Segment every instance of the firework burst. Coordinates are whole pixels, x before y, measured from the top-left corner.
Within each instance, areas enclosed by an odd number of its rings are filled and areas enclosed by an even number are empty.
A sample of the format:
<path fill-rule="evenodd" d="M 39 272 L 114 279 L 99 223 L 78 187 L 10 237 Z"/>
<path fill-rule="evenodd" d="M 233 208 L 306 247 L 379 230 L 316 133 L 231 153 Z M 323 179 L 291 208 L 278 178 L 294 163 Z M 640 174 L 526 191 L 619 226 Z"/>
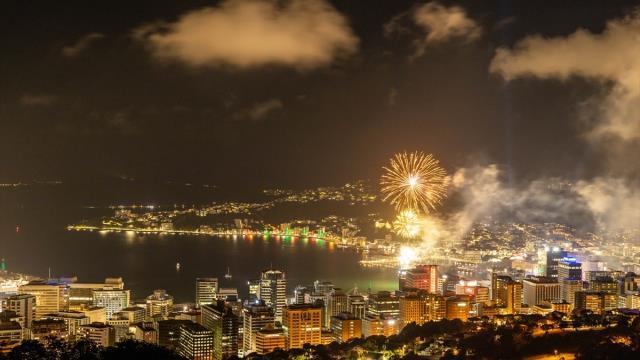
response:
<path fill-rule="evenodd" d="M 395 233 L 400 236 L 404 238 L 416 238 L 421 232 L 421 225 L 420 220 L 418 216 L 414 211 L 410 210 L 405 210 L 400 212 L 393 223 L 393 228 Z"/>
<path fill-rule="evenodd" d="M 411 210 L 417 213 L 421 211 L 428 213 L 436 208 L 446 196 L 448 178 L 444 169 L 439 166 L 439 162 L 431 155 L 417 151 L 410 153 L 405 152 L 397 154 L 392 158 L 388 167 L 383 167 L 385 172 L 381 178 L 383 201 L 389 201 L 398 211 Z"/>

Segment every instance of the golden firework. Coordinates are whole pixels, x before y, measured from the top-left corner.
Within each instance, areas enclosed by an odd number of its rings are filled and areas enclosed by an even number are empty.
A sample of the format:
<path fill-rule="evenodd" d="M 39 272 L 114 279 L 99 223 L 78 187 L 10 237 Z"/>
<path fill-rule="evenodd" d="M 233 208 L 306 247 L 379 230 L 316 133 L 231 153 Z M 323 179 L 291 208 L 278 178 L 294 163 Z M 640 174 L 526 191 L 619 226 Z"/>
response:
<path fill-rule="evenodd" d="M 421 225 L 420 220 L 418 216 L 414 211 L 410 210 L 405 210 L 400 212 L 393 223 L 393 228 L 395 233 L 400 236 L 406 238 L 416 238 L 420 234 L 421 230 Z"/>
<path fill-rule="evenodd" d="M 446 192 L 448 184 L 448 178 L 445 170 L 439 166 L 439 161 L 429 154 L 417 151 L 410 153 L 405 152 L 397 154 L 391 159 L 389 167 L 383 167 L 385 172 L 381 178 L 383 201 L 389 201 L 399 212 L 407 209 L 417 212 L 423 211 L 428 213 L 436 208 L 446 196 Z"/>

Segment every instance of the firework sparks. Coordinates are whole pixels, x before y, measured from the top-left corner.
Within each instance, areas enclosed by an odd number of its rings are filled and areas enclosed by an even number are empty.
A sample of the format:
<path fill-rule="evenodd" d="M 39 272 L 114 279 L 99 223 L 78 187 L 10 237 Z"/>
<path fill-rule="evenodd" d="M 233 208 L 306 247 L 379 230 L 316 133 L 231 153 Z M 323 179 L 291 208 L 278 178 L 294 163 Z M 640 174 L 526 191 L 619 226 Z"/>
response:
<path fill-rule="evenodd" d="M 439 166 L 439 162 L 430 154 L 426 155 L 420 151 L 410 153 L 404 152 L 395 155 L 391 160 L 389 167 L 384 167 L 385 172 L 381 178 L 383 201 L 389 201 L 399 212 L 407 209 L 417 212 L 423 211 L 428 213 L 437 207 L 445 197 L 448 183 L 448 178 L 444 169 Z"/>
<path fill-rule="evenodd" d="M 420 234 L 421 230 L 421 225 L 420 220 L 418 216 L 414 211 L 410 210 L 405 210 L 399 213 L 393 224 L 393 228 L 396 234 L 402 237 L 407 238 L 416 238 Z"/>

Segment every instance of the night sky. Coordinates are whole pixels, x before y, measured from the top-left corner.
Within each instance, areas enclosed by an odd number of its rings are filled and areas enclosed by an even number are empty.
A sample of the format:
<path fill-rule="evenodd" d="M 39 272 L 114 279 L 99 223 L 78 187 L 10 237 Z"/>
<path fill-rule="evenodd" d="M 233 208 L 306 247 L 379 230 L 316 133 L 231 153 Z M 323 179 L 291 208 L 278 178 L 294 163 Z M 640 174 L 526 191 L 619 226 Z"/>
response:
<path fill-rule="evenodd" d="M 629 51 L 613 56 L 606 46 L 635 40 L 624 36 L 640 29 L 634 7 L 638 1 L 462 1 L 418 2 L 395 0 L 295 0 L 275 2 L 264 0 L 197 1 L 193 0 L 77 1 L 9 1 L 3 1 L 0 13 L 0 181 L 63 180 L 83 181 L 104 178 L 211 183 L 233 186 L 305 186 L 335 184 L 359 178 L 378 178 L 381 168 L 394 153 L 405 150 L 433 153 L 449 171 L 478 162 L 498 163 L 516 181 L 543 176 L 586 178 L 620 171 L 616 163 L 634 145 L 640 128 L 632 114 L 620 119 L 613 113 L 628 104 L 640 104 L 635 88 L 640 86 L 640 45 L 624 46 Z"/>

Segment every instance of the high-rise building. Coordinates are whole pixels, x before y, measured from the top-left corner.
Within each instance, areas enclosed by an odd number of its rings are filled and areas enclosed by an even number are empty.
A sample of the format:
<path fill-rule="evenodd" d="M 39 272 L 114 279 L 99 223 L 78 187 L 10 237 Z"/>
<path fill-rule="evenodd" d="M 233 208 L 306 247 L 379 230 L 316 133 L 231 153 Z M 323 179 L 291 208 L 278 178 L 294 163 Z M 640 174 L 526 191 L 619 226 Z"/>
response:
<path fill-rule="evenodd" d="M 29 294 L 13 295 L 7 299 L 7 309 L 16 313 L 16 315 L 22 317 L 22 325 L 26 328 L 30 328 L 32 321 L 36 319 L 36 296 Z"/>
<path fill-rule="evenodd" d="M 571 257 L 564 257 L 558 261 L 557 268 L 557 275 L 559 283 L 562 279 L 578 280 L 582 280 L 582 264 L 578 262 L 575 258 Z"/>
<path fill-rule="evenodd" d="M 154 290 L 154 293 L 146 298 L 147 314 L 148 318 L 160 317 L 161 318 L 166 319 L 171 311 L 174 303 L 173 301 L 173 297 L 171 296 L 164 290 L 158 289 L 160 290 Z"/>
<path fill-rule="evenodd" d="M 537 305 L 543 302 L 555 302 L 561 300 L 560 285 L 555 278 L 543 277 L 531 277 L 523 280 L 523 303 L 532 306 Z"/>
<path fill-rule="evenodd" d="M 321 344 L 322 340 L 322 307 L 310 304 L 297 304 L 286 307 L 283 312 L 283 328 L 285 332 L 286 342 L 287 349 L 302 348 L 304 344 L 317 345 Z"/>
<path fill-rule="evenodd" d="M 199 307 L 206 304 L 211 304 L 215 302 L 218 290 L 219 283 L 217 278 L 208 278 L 196 278 L 196 306 Z"/>
<path fill-rule="evenodd" d="M 348 296 L 339 288 L 335 288 L 327 295 L 327 299 L 325 305 L 325 315 L 324 324 L 330 324 L 331 317 L 335 316 L 343 312 L 348 312 Z"/>
<path fill-rule="evenodd" d="M 522 302 L 523 284 L 513 280 L 510 276 L 498 275 L 495 273 L 492 274 L 492 299 L 495 303 L 497 307 L 503 309 L 501 313 L 508 314 L 514 314 L 520 311 Z"/>
<path fill-rule="evenodd" d="M 256 347 L 255 336 L 258 331 L 270 325 L 273 326 L 275 321 L 273 309 L 266 305 L 264 301 L 260 301 L 247 305 L 243 310 L 243 352 L 245 356 L 256 351 Z"/>
<path fill-rule="evenodd" d="M 286 342 L 284 330 L 281 328 L 274 328 L 271 324 L 269 326 L 258 331 L 255 336 L 256 344 L 256 353 L 260 355 L 264 355 L 272 352 L 277 349 L 286 350 Z"/>
<path fill-rule="evenodd" d="M 99 345 L 105 347 L 111 346 L 115 344 L 115 332 L 112 326 L 101 323 L 91 323 L 93 324 L 81 325 L 79 329 L 79 335 L 89 340 L 94 342 Z"/>
<path fill-rule="evenodd" d="M 130 291 L 122 289 L 104 287 L 101 289 L 96 289 L 92 291 L 93 301 L 93 306 L 104 307 L 105 309 L 107 319 L 110 319 L 113 314 L 129 306 L 130 296 Z"/>
<path fill-rule="evenodd" d="M 583 290 L 583 285 L 582 280 L 576 279 L 572 279 L 564 278 L 560 280 L 560 286 L 561 296 L 562 300 L 572 305 L 575 305 L 575 293 Z"/>
<path fill-rule="evenodd" d="M 435 294 L 438 290 L 438 272 L 437 265 L 417 265 L 417 266 L 406 271 L 405 288 L 424 290 Z"/>
<path fill-rule="evenodd" d="M 193 360 L 213 360 L 213 351 L 214 335 L 212 331 L 197 323 L 186 323 L 181 325 L 180 330 L 178 353 L 185 358 Z"/>
<path fill-rule="evenodd" d="M 546 277 L 557 278 L 558 276 L 558 267 L 559 261 L 563 258 L 567 257 L 567 252 L 559 248 L 555 247 L 548 250 L 546 254 L 546 271 L 545 273 Z"/>
<path fill-rule="evenodd" d="M 362 320 L 356 317 L 350 313 L 344 312 L 331 317 L 331 330 L 333 334 L 334 341 L 342 343 L 354 338 L 358 338 L 362 337 Z"/>
<path fill-rule="evenodd" d="M 50 313 L 55 313 L 61 311 L 66 311 L 68 308 L 68 286 L 65 284 L 42 282 L 30 282 L 29 284 L 23 285 L 18 288 L 18 294 L 29 294 L 35 296 L 36 309 L 35 310 L 35 318 L 39 319 Z"/>
<path fill-rule="evenodd" d="M 213 351 L 214 360 L 227 359 L 227 358 L 238 355 L 239 329 L 239 317 L 234 314 L 231 308 L 225 305 L 224 301 L 219 300 L 214 304 L 207 304 L 202 306 L 202 312 L 203 326 L 213 331 L 214 336 Z"/>
<path fill-rule="evenodd" d="M 283 308 L 286 306 L 286 280 L 284 272 L 277 270 L 270 269 L 262 272 L 260 282 L 259 294 L 259 299 L 264 300 L 267 306 L 271 306 L 274 310 L 275 317 L 277 321 L 281 321 Z"/>
<path fill-rule="evenodd" d="M 260 280 L 261 279 L 252 279 L 247 282 L 249 293 L 249 301 L 252 302 L 258 299 L 259 298 Z"/>

